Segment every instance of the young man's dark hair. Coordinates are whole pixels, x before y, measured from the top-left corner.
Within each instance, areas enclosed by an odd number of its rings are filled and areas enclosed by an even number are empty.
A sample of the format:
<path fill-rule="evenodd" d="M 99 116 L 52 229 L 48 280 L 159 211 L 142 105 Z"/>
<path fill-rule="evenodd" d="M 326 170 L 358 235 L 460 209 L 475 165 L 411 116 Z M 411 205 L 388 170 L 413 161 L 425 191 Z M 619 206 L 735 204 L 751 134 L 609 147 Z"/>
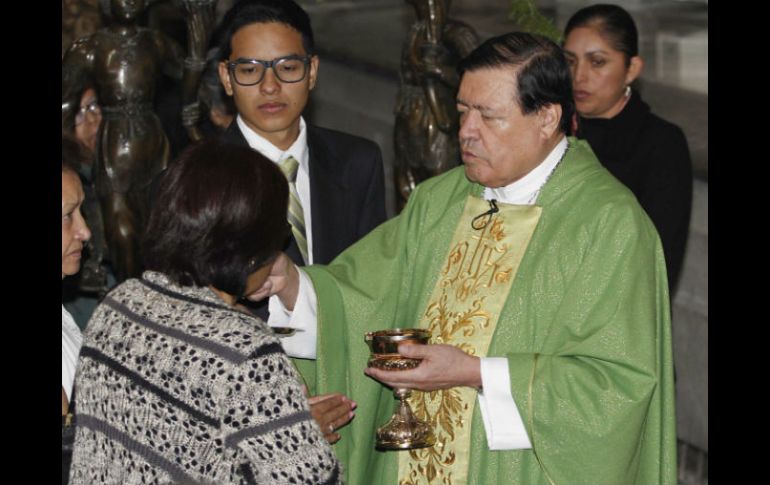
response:
<path fill-rule="evenodd" d="M 283 246 L 288 236 L 286 217 L 288 190 L 286 179 L 278 167 L 259 153 L 248 148 L 224 143 L 216 139 L 209 139 L 186 150 L 175 162 L 171 163 L 159 186 L 144 243 L 146 269 L 162 272 L 181 285 L 212 286 L 238 298 L 243 296 L 248 276 L 257 269 L 272 260 Z"/>
<path fill-rule="evenodd" d="M 225 15 L 213 38 L 218 47 L 218 59 L 223 60 L 228 59 L 231 53 L 231 41 L 233 36 L 240 28 L 253 23 L 267 23 L 274 22 L 286 24 L 296 30 L 301 34 L 304 49 L 308 55 L 314 55 L 314 41 L 312 29 L 309 17 L 305 11 L 296 3 L 292 0 L 241 0 L 236 3 Z"/>
<path fill-rule="evenodd" d="M 486 41 L 460 62 L 457 69 L 461 76 L 465 71 L 473 71 L 486 68 L 498 68 L 508 66 L 517 68 L 517 81 L 518 103 L 522 113 L 527 114 L 535 112 L 545 105 L 560 104 L 562 111 L 559 130 L 568 135 L 575 108 L 574 104 L 570 69 L 562 50 L 559 46 L 542 36 L 521 32 L 513 32 L 491 38 Z"/>

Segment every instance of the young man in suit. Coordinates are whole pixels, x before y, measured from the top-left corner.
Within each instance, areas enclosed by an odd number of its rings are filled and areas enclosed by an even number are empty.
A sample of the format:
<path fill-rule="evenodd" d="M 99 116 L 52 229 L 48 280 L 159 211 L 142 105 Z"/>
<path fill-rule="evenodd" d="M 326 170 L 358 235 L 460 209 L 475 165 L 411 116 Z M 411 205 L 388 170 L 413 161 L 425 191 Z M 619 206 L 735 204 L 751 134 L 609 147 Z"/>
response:
<path fill-rule="evenodd" d="M 312 28 L 307 13 L 292 0 L 240 0 L 227 12 L 219 28 L 219 76 L 227 95 L 232 96 L 238 115 L 223 135 L 229 142 L 249 146 L 281 166 L 290 183 L 290 200 L 287 218 L 292 228 L 292 237 L 286 252 L 297 265 L 327 264 L 345 249 L 386 220 L 382 158 L 379 147 L 370 140 L 307 124 L 301 114 L 317 81 L 319 58 L 315 55 Z M 330 443 L 339 440 L 335 430 L 350 421 L 355 403 L 336 393 L 310 398 L 312 412 Z M 280 327 L 289 317 L 274 300 L 269 304 L 264 300 L 251 308 L 271 325 Z M 315 337 L 299 330 L 296 335 L 282 339 L 287 350 Z M 297 355 L 312 358 L 316 355 Z"/>
<path fill-rule="evenodd" d="M 292 1 L 278 0 L 238 1 L 225 16 L 221 24 L 219 76 L 227 94 L 233 97 L 238 115 L 223 136 L 234 143 L 247 144 L 284 168 L 289 158 L 297 160 L 296 176 L 289 174 L 293 182 L 296 211 L 289 210 L 289 221 L 292 225 L 292 241 L 288 253 L 297 264 L 329 263 L 338 254 L 385 220 L 384 181 L 381 154 L 378 146 L 370 140 L 307 124 L 301 114 L 317 81 L 319 58 L 314 53 L 313 35 L 309 18 L 302 8 Z"/>

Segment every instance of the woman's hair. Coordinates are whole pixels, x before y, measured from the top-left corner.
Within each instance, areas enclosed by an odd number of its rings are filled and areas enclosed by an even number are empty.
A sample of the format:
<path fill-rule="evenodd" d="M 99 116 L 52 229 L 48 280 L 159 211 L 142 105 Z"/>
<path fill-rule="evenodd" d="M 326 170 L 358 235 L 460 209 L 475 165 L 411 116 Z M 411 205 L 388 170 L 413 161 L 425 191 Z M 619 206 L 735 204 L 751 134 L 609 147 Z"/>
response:
<path fill-rule="evenodd" d="M 607 4 L 596 4 L 579 10 L 570 18 L 566 26 L 564 35 L 565 39 L 573 29 L 580 27 L 596 27 L 601 35 L 615 49 L 625 54 L 627 65 L 631 58 L 638 55 L 638 32 L 634 21 L 628 12 L 619 6 Z"/>
<path fill-rule="evenodd" d="M 175 161 L 170 164 L 160 183 L 143 242 L 145 268 L 163 272 L 176 283 L 186 286 L 211 286 L 239 298 L 243 296 L 248 276 L 273 258 L 283 248 L 289 233 L 286 217 L 288 198 L 288 185 L 285 177 L 278 167 L 259 153 L 247 147 L 234 145 L 212 138 L 190 147 Z"/>
<path fill-rule="evenodd" d="M 81 145 L 74 137 L 67 133 L 62 132 L 62 172 L 69 170 L 77 174 L 81 165 L 88 162 L 87 155 L 84 151 Z"/>

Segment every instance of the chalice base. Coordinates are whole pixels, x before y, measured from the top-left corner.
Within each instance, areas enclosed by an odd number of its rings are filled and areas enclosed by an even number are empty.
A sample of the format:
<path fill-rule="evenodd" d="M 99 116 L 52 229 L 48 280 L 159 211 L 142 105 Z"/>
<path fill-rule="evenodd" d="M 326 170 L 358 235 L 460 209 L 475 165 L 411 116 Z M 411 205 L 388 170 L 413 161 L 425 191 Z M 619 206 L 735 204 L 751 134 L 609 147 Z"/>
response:
<path fill-rule="evenodd" d="M 384 426 L 377 429 L 376 436 L 376 448 L 382 450 L 401 450 L 423 448 L 435 445 L 435 436 L 432 429 L 428 424 L 414 416 L 408 404 L 402 400 L 399 405 L 397 411 Z"/>

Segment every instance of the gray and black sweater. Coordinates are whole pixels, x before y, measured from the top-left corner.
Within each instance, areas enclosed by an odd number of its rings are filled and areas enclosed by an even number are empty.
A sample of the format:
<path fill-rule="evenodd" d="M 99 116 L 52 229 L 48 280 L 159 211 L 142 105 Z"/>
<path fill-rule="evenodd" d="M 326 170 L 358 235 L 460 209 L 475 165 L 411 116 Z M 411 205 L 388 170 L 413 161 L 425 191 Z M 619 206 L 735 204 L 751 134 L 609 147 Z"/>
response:
<path fill-rule="evenodd" d="M 73 484 L 206 483 L 229 484 L 270 483 L 314 484 L 341 483 L 339 462 L 311 416 L 298 373 L 271 330 L 262 321 L 225 305 L 211 289 L 175 286 L 161 273 L 146 272 L 141 280 L 129 279 L 111 292 L 97 308 L 86 329 L 76 374 L 77 404 L 77 428 L 69 483 Z"/>

